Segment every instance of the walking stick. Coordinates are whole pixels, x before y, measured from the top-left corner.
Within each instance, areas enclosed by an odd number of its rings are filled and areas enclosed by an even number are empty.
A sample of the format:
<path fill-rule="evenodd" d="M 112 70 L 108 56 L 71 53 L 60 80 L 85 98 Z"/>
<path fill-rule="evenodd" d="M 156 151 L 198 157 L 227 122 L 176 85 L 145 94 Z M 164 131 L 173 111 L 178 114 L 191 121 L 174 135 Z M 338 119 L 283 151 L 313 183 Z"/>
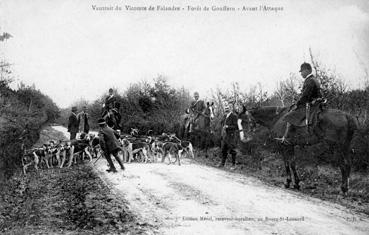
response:
<path fill-rule="evenodd" d="M 94 166 L 96 164 L 99 159 L 103 156 L 103 152 L 101 150 L 99 151 L 100 155 L 95 161 L 93 164 Z"/>

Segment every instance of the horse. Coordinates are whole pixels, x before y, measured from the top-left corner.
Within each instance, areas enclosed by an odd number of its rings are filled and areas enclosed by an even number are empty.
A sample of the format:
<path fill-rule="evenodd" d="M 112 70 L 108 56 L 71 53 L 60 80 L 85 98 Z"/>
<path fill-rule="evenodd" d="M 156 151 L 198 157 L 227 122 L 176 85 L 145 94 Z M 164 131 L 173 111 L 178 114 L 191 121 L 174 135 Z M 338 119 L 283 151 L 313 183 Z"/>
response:
<path fill-rule="evenodd" d="M 111 110 L 107 110 L 103 111 L 102 116 L 102 117 L 106 122 L 108 126 L 116 130 L 119 129 L 120 129 L 120 115 L 118 111 L 114 109 L 109 109 Z"/>
<path fill-rule="evenodd" d="M 289 144 L 278 143 L 279 151 L 282 155 L 287 175 L 285 187 L 289 188 L 292 181 L 291 170 L 294 176 L 294 189 L 300 189 L 299 183 L 300 181 L 299 176 L 296 170 L 296 163 L 295 150 L 298 148 L 324 143 L 334 155 L 335 160 L 338 160 L 342 176 L 341 190 L 344 194 L 348 193 L 350 172 L 352 164 L 350 150 L 350 144 L 354 134 L 358 129 L 358 124 L 355 118 L 351 115 L 342 111 L 334 109 L 322 109 L 320 113 L 317 117 L 317 121 L 315 125 L 311 126 L 292 126 L 289 134 L 290 138 Z M 271 132 L 271 136 L 278 137 L 283 135 L 286 125 L 284 118 L 289 111 L 289 107 L 267 106 L 248 110 L 244 107 L 243 111 L 238 120 L 238 125 L 240 132 L 240 140 L 246 143 L 252 139 L 252 134 L 246 133 L 247 139 L 245 139 L 245 134 L 242 125 L 245 120 L 250 126 L 250 123 L 257 123 L 268 128 Z"/>
<path fill-rule="evenodd" d="M 208 149 L 210 145 L 211 135 L 212 135 L 211 126 L 211 121 L 214 117 L 214 103 L 212 103 L 206 102 L 206 107 L 203 113 L 200 113 L 198 117 L 193 121 L 192 126 L 192 132 L 190 132 L 190 133 L 192 137 L 192 142 L 196 144 L 198 147 L 206 149 L 205 150 L 205 154 L 207 158 L 208 156 Z"/>

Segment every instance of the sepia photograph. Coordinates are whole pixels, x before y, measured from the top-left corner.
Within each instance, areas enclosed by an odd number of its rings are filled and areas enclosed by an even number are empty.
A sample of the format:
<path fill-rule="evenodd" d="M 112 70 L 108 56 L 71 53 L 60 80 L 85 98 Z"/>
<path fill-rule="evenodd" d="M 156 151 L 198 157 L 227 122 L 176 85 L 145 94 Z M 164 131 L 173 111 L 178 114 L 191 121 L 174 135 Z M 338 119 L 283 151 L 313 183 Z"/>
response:
<path fill-rule="evenodd" d="M 103 0 L 0 0 L 0 234 L 222 234 L 266 234 L 274 235 L 297 234 L 328 234 L 367 235 L 369 231 L 369 1 L 363 0 Z"/>

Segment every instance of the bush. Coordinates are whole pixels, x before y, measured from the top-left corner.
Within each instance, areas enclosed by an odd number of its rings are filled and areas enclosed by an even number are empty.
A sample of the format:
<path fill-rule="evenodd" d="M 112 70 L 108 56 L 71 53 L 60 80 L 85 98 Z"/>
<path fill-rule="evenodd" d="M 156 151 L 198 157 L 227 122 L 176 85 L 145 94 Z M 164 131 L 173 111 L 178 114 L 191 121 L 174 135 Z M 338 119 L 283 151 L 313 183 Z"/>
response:
<path fill-rule="evenodd" d="M 9 88 L 7 83 L 2 83 L 0 90 L 1 97 L 0 102 L 0 153 L 0 180 L 10 177 L 14 172 L 18 168 L 21 166 L 21 157 L 23 148 L 30 148 L 38 139 L 40 130 L 43 125 L 54 120 L 58 117 L 59 113 L 58 107 L 53 103 L 51 99 L 40 92 L 33 87 L 26 86 L 22 84 L 16 91 Z"/>

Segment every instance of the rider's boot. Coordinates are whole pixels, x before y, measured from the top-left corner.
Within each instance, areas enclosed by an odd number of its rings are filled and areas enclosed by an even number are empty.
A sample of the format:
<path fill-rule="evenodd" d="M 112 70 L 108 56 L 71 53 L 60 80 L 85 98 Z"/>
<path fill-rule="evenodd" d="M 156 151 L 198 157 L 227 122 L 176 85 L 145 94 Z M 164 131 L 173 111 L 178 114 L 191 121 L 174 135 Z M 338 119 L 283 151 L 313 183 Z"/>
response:
<path fill-rule="evenodd" d="M 288 121 L 287 123 L 284 135 L 283 134 L 282 138 L 274 138 L 277 140 L 281 142 L 281 143 L 285 143 L 288 144 L 289 142 L 287 139 L 291 125 Z"/>

